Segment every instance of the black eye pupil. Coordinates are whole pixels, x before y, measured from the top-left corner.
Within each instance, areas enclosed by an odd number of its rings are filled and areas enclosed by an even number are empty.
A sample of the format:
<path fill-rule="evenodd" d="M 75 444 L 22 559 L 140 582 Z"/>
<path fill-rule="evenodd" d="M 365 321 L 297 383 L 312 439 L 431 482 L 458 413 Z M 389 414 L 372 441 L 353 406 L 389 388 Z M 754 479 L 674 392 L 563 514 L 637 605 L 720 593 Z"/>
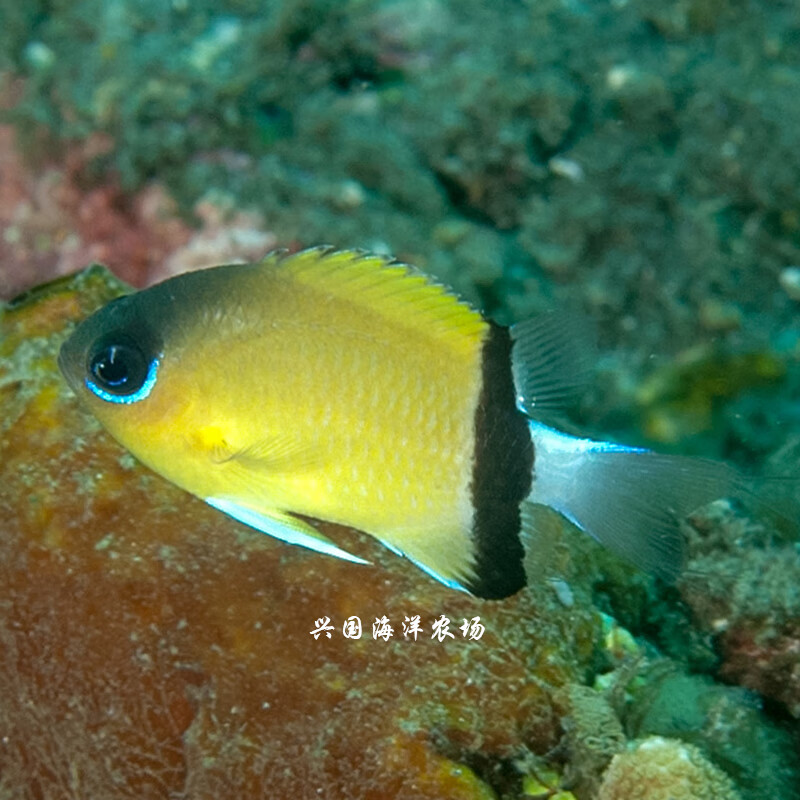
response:
<path fill-rule="evenodd" d="M 119 346 L 111 346 L 98 356 L 93 365 L 93 371 L 95 376 L 109 386 L 122 386 L 129 380 L 129 366 L 124 349 Z"/>
<path fill-rule="evenodd" d="M 148 361 L 139 348 L 134 345 L 125 343 L 115 343 L 102 346 L 90 359 L 89 370 L 92 377 L 99 387 L 115 395 L 130 395 L 139 390 L 146 380 L 148 371 Z"/>

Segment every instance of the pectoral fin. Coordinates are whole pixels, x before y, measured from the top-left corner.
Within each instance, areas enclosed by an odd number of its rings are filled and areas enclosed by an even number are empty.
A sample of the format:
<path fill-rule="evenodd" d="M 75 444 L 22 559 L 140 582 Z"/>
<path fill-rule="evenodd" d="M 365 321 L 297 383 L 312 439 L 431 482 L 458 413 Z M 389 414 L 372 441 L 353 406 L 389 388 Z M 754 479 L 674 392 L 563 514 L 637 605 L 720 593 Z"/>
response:
<path fill-rule="evenodd" d="M 210 497 L 204 499 L 208 504 L 248 526 L 288 543 L 298 545 L 355 563 L 367 564 L 370 563 L 341 549 L 331 540 L 309 524 L 289 514 L 276 510 L 271 510 L 267 513 L 253 510 L 226 499 Z"/>
<path fill-rule="evenodd" d="M 228 438 L 214 428 L 213 433 L 203 432 L 213 462 L 217 464 L 229 464 L 248 471 L 276 473 L 306 471 L 320 466 L 319 454 L 311 447 L 291 435 L 283 434 L 270 435 L 241 446 L 231 444 Z"/>

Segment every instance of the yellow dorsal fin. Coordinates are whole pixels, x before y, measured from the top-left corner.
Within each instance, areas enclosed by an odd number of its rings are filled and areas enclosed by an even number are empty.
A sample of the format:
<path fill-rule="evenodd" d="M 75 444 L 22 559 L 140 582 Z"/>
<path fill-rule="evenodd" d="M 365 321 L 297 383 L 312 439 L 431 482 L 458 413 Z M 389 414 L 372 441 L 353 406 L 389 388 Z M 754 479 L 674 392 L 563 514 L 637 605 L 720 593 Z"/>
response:
<path fill-rule="evenodd" d="M 358 250 L 335 250 L 328 247 L 316 247 L 289 255 L 279 251 L 268 255 L 263 262 L 266 266 L 277 266 L 299 283 L 339 299 L 368 306 L 393 322 L 418 329 L 422 327 L 438 338 L 481 339 L 487 330 L 487 324 L 480 314 L 451 292 L 411 266 L 394 261 L 389 257 Z"/>

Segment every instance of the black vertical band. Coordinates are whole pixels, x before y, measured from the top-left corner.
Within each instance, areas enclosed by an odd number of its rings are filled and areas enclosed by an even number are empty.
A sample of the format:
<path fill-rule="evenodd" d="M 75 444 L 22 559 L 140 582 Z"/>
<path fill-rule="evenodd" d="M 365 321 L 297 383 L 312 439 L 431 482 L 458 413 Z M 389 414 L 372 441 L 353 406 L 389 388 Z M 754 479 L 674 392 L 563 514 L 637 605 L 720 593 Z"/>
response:
<path fill-rule="evenodd" d="M 475 450 L 471 490 L 474 509 L 473 535 L 476 549 L 475 580 L 468 587 L 471 592 L 484 598 L 497 599 L 514 594 L 525 585 L 524 552 L 520 535 L 521 524 L 520 505 L 530 492 L 534 457 L 532 440 L 525 415 L 517 409 L 511 365 L 512 341 L 508 329 L 490 323 L 490 330 L 484 345 L 482 357 L 482 388 L 475 418 Z"/>

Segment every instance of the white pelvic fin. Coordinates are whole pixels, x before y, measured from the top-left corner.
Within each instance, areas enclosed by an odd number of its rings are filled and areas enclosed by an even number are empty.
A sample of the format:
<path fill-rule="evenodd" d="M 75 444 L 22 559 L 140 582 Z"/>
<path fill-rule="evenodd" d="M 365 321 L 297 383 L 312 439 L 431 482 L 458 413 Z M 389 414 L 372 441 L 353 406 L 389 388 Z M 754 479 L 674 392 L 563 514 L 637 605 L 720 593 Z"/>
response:
<path fill-rule="evenodd" d="M 722 463 L 682 456 L 662 455 L 648 450 L 576 438 L 532 421 L 529 422 L 535 453 L 533 486 L 528 501 L 553 508 L 600 542 L 640 567 L 668 581 L 674 581 L 679 575 L 684 559 L 684 543 L 678 524 L 684 516 L 700 506 L 726 495 L 738 483 L 736 471 Z"/>
<path fill-rule="evenodd" d="M 563 409 L 576 400 L 588 384 L 595 359 L 595 347 L 590 325 L 579 316 L 568 313 L 555 312 L 540 315 L 512 326 L 511 335 L 513 341 L 512 367 L 518 409 L 530 417 L 538 416 L 541 412 Z"/>
<path fill-rule="evenodd" d="M 290 544 L 295 544 L 354 563 L 365 564 L 370 563 L 341 549 L 334 542 L 307 523 L 293 516 L 277 511 L 271 511 L 267 514 L 253 510 L 226 499 L 213 497 L 204 499 L 208 504 L 241 522 L 261 532 L 279 539 Z"/>

